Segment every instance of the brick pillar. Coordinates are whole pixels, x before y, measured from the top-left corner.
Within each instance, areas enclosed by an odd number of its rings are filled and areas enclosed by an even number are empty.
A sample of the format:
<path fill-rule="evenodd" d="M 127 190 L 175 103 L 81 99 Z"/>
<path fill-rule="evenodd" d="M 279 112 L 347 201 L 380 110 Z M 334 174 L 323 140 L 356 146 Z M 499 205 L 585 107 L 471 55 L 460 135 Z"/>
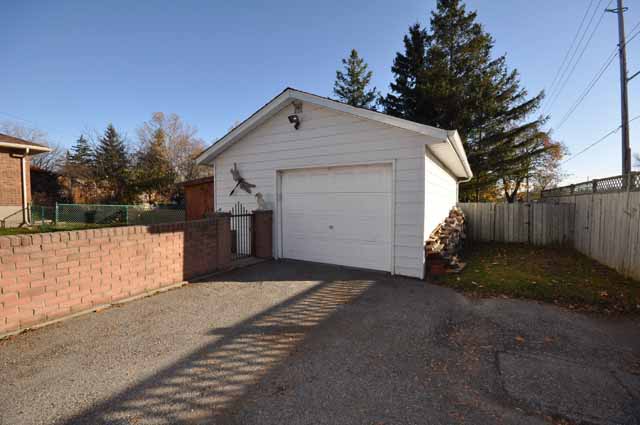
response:
<path fill-rule="evenodd" d="M 272 258 L 273 256 L 272 246 L 273 238 L 273 212 L 269 210 L 257 210 L 253 212 L 253 256 L 260 258 Z"/>
<path fill-rule="evenodd" d="M 231 244 L 230 213 L 216 213 L 215 216 L 216 233 L 217 243 L 217 269 L 224 269 L 229 267 L 231 262 Z"/>

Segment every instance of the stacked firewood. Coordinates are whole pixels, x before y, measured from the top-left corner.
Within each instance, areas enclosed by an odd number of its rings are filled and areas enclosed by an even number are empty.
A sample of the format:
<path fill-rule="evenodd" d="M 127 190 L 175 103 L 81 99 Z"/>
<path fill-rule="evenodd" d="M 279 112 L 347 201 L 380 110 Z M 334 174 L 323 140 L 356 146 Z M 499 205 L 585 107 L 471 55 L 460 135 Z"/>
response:
<path fill-rule="evenodd" d="M 458 254 L 466 238 L 465 229 L 465 217 L 463 212 L 458 206 L 451 209 L 447 218 L 432 232 L 427 241 L 425 247 L 427 259 L 427 264 L 430 274 L 442 274 L 448 270 L 459 270 L 463 265 L 460 261 Z"/>

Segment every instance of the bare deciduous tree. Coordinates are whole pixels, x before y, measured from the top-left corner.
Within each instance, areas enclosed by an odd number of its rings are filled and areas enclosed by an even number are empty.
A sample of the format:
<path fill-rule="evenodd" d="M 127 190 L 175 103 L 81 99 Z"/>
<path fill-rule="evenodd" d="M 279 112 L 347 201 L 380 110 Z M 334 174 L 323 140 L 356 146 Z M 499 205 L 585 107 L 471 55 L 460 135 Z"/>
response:
<path fill-rule="evenodd" d="M 568 154 L 568 150 L 564 143 L 549 140 L 550 148 L 541 159 L 532 173 L 531 178 L 531 183 L 535 192 L 539 192 L 556 186 L 567 176 L 562 171 L 561 167 L 562 159 Z"/>
<path fill-rule="evenodd" d="M 173 113 L 167 115 L 161 112 L 155 112 L 150 120 L 144 123 L 138 130 L 139 148 L 146 146 L 153 140 L 154 134 L 161 129 L 165 136 L 166 144 L 169 160 L 174 170 L 178 181 L 183 181 L 208 175 L 212 172 L 209 167 L 204 167 L 196 165 L 195 160 L 198 154 L 204 150 L 205 144 L 203 140 L 197 136 L 197 129 L 183 121 L 177 114 Z"/>
<path fill-rule="evenodd" d="M 47 133 L 35 127 L 22 124 L 12 121 L 3 121 L 0 125 L 0 133 L 2 133 L 34 143 L 37 143 L 49 147 L 52 151 L 36 155 L 31 157 L 31 165 L 47 171 L 55 172 L 59 171 L 63 164 L 66 153 L 66 149 L 56 143 L 50 141 Z"/>

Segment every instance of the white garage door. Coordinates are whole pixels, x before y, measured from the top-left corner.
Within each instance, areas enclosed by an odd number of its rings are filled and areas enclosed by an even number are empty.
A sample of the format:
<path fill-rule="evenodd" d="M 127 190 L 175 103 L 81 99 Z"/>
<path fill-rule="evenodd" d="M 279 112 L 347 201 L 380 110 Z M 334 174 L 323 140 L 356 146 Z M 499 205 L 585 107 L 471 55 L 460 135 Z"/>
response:
<path fill-rule="evenodd" d="M 391 267 L 391 209 L 392 198 L 390 165 L 366 165 L 360 166 L 318 168 L 283 172 L 282 178 L 282 220 L 283 257 L 287 258 L 389 271 Z"/>

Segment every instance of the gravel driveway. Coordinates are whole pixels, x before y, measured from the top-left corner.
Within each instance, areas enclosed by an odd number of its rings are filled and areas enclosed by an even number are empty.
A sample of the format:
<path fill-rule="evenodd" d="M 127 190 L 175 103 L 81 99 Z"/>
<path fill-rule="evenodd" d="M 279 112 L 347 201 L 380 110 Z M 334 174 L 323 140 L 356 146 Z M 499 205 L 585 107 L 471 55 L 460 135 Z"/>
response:
<path fill-rule="evenodd" d="M 447 288 L 378 273 L 290 261 L 264 263 L 222 275 L 217 278 L 0 341 L 0 424 L 9 424 L 381 424 L 454 424 L 536 424 L 553 423 L 640 424 L 640 320 L 603 319 L 531 302 L 501 299 L 471 300 Z"/>

